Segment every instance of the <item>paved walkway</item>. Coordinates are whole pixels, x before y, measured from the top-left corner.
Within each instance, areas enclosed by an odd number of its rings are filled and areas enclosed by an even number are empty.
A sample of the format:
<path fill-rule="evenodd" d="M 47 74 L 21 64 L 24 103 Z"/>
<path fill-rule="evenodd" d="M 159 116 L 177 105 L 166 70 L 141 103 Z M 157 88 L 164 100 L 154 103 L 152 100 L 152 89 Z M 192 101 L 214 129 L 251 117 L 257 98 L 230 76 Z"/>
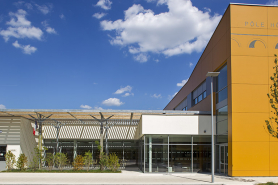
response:
<path fill-rule="evenodd" d="M 195 184 L 211 184 L 210 182 L 211 176 L 207 174 L 201 174 L 197 173 L 191 174 L 185 174 L 179 173 L 173 174 L 160 174 L 156 173 L 150 174 L 144 174 L 140 172 L 128 171 L 122 171 L 122 174 L 116 173 L 117 174 L 109 173 L 68 173 L 0 173 L 0 184 L 60 184 L 77 184 L 75 185 L 84 184 Z M 215 175 L 215 184 L 240 185 L 240 184 L 247 185 L 251 185 L 256 184 L 260 182 L 266 182 L 270 181 L 274 182 L 278 182 L 278 177 L 238 177 L 228 177 Z"/>

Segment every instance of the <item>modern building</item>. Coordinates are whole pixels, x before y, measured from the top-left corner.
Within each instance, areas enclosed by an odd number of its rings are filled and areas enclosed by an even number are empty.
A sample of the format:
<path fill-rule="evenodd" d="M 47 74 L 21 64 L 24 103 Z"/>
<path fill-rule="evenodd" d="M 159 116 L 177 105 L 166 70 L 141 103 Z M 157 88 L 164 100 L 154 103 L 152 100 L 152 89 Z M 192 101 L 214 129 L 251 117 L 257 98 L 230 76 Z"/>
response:
<path fill-rule="evenodd" d="M 270 105 L 267 95 L 270 91 L 270 86 L 272 83 L 269 76 L 273 75 L 274 55 L 278 53 L 278 7 L 255 5 L 248 5 L 230 4 L 222 18 L 191 75 L 188 81 L 164 109 L 167 110 L 187 110 L 210 111 L 210 78 L 205 77 L 208 71 L 214 72 L 219 71 L 220 75 L 215 79 L 214 94 L 216 101 L 214 102 L 216 119 L 216 143 L 217 141 L 220 162 L 219 167 L 222 171 L 228 167 L 228 175 L 233 176 L 278 176 L 278 161 L 276 157 L 278 150 L 278 139 L 270 136 L 265 127 L 265 122 L 270 116 Z"/>
<path fill-rule="evenodd" d="M 214 93 L 214 109 L 215 157 L 215 172 L 226 174 L 230 176 L 278 176 L 278 161 L 275 156 L 278 151 L 278 139 L 270 136 L 265 127 L 265 122 L 270 116 L 270 105 L 267 95 L 271 84 L 270 77 L 273 73 L 274 55 L 278 50 L 278 7 L 272 6 L 230 4 L 227 9 L 187 82 L 162 111 L 123 110 L 119 111 L 103 110 L 99 111 L 87 110 L 26 110 L 0 109 L 0 161 L 7 150 L 12 150 L 17 156 L 23 151 L 31 161 L 33 148 L 38 145 L 48 147 L 47 153 L 63 152 L 67 154 L 71 163 L 76 155 L 83 154 L 89 150 L 93 152 L 93 158 L 96 159 L 99 154 L 95 142 L 104 136 L 104 151 L 115 153 L 119 156 L 122 168 L 137 167 L 146 173 L 161 172 L 211 172 L 211 166 L 211 101 L 211 89 Z M 210 86 L 210 77 L 206 76 L 208 72 L 220 72 L 219 77 L 213 78 L 214 82 L 213 90 Z M 35 135 L 32 134 L 36 124 L 38 128 Z"/>

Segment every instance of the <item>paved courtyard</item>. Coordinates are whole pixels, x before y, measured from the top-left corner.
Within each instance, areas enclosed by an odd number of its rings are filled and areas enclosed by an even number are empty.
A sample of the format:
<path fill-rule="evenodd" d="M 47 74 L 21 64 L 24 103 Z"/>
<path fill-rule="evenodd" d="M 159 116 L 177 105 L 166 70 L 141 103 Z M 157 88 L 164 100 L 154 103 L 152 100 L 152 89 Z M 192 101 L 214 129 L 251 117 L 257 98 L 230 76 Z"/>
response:
<path fill-rule="evenodd" d="M 211 176 L 207 174 L 200 174 L 196 173 L 192 174 L 166 174 L 144 174 L 140 172 L 128 171 L 124 171 L 120 174 L 116 174 L 88 173 L 0 173 L 0 184 L 211 184 L 210 182 Z M 278 177 L 228 177 L 215 175 L 215 184 L 225 184 L 230 185 L 235 184 L 239 185 L 240 184 L 252 185 L 261 182 L 266 182 L 270 181 L 274 182 L 278 182 Z"/>

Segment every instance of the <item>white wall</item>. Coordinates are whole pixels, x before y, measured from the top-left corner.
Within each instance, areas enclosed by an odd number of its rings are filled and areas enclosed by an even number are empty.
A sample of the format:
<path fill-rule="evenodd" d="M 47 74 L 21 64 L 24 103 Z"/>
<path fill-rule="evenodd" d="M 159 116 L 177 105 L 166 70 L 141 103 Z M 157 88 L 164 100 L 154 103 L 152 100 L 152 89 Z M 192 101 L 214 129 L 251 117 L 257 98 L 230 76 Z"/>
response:
<path fill-rule="evenodd" d="M 15 156 L 16 162 L 18 158 L 21 153 L 22 153 L 20 145 L 7 145 L 7 149 L 6 147 L 7 152 L 10 151 L 15 155 Z"/>
<path fill-rule="evenodd" d="M 209 115 L 188 115 L 182 116 L 172 115 L 174 116 L 168 115 L 142 115 L 142 118 L 140 122 L 138 128 L 142 131 L 137 131 L 140 132 L 139 137 L 146 134 L 153 134 L 186 135 L 211 135 L 211 116 Z M 214 132 L 216 129 L 215 128 L 214 126 Z"/>
<path fill-rule="evenodd" d="M 142 135 L 147 134 L 169 134 L 186 135 L 184 134 L 193 135 L 198 134 L 198 116 L 182 116 L 152 115 L 142 115 Z"/>

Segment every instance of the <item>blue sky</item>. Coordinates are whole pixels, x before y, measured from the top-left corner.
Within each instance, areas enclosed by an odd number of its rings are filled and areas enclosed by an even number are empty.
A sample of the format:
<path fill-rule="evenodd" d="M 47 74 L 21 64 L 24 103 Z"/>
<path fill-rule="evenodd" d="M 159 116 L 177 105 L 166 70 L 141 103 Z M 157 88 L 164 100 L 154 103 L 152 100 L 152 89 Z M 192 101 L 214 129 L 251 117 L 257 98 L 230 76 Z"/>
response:
<path fill-rule="evenodd" d="M 129 109 L 152 110 L 163 109 L 174 95 L 182 86 L 186 82 L 223 14 L 231 1 L 225 0 L 115 0 L 81 0 L 76 1 L 60 0 L 28 0 L 24 1 L 0 0 L 0 94 L 0 109 Z M 234 0 L 233 3 L 266 4 L 278 4 L 278 0 L 247 0 L 243 1 Z"/>

